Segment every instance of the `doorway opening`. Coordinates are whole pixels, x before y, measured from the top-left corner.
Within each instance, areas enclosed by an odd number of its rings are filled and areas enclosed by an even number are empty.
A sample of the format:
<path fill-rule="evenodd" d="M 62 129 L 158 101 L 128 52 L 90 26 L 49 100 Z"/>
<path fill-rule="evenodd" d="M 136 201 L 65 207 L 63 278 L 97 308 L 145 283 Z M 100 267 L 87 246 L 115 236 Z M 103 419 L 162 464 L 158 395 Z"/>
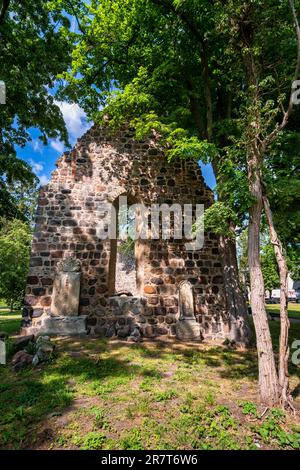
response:
<path fill-rule="evenodd" d="M 116 239 L 112 239 L 110 242 L 109 280 L 109 295 L 128 295 L 139 296 L 142 288 L 142 279 L 143 275 L 142 268 L 142 244 L 140 240 L 135 240 L 135 229 L 136 219 L 135 208 L 131 206 L 136 202 L 130 201 L 127 196 L 128 207 L 124 208 L 124 206 L 119 207 L 119 197 L 115 203 L 117 217 L 117 222 Z M 127 216 L 121 213 L 122 210 L 127 210 Z"/>

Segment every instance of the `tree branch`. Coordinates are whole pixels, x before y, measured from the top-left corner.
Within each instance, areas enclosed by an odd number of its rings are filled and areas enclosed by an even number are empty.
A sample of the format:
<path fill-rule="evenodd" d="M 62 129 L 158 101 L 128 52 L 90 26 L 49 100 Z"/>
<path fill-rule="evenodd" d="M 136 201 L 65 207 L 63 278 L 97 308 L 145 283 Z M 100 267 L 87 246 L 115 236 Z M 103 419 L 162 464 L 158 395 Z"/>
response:
<path fill-rule="evenodd" d="M 196 128 L 201 138 L 207 138 L 205 128 L 200 110 L 198 101 L 193 91 L 193 84 L 191 79 L 187 77 L 186 83 L 187 81 L 187 88 L 189 91 L 190 105 L 190 109 L 195 122 Z"/>
<path fill-rule="evenodd" d="M 293 83 L 297 78 L 299 74 L 300 70 L 300 27 L 294 0 L 289 0 L 291 10 L 294 23 L 294 25 L 297 41 L 297 58 L 294 75 L 293 77 L 288 108 L 284 113 L 281 123 L 277 123 L 275 127 L 271 133 L 264 139 L 262 147 L 264 152 L 267 147 L 273 141 L 280 131 L 284 129 L 288 123 L 290 117 L 293 111 Z"/>
<path fill-rule="evenodd" d="M 79 19 L 76 11 L 71 1 L 69 1 L 67 2 L 69 6 L 72 11 L 72 13 L 75 18 L 79 29 L 81 33 L 85 35 L 86 33 L 86 32 L 81 23 Z"/>
<path fill-rule="evenodd" d="M 0 26 L 3 23 L 7 9 L 8 9 L 10 2 L 10 0 L 3 0 L 0 12 Z"/>
<path fill-rule="evenodd" d="M 201 63 L 203 67 L 204 91 L 204 96 L 206 103 L 206 136 L 209 141 L 213 140 L 212 139 L 213 115 L 213 110 L 211 90 L 210 75 L 208 61 L 206 44 L 203 36 L 201 32 L 193 20 L 191 14 L 185 13 L 182 9 L 176 8 L 171 0 L 152 0 L 152 2 L 159 6 L 163 8 L 168 12 L 171 12 L 180 19 L 183 24 L 184 24 L 200 45 L 200 51 Z"/>
<path fill-rule="evenodd" d="M 152 0 L 152 2 L 168 11 L 173 13 L 187 26 L 190 31 L 198 41 L 202 43 L 203 42 L 203 38 L 201 33 L 198 29 L 194 22 L 193 22 L 191 14 L 187 14 L 181 9 L 175 7 L 172 1 L 168 0 Z"/>

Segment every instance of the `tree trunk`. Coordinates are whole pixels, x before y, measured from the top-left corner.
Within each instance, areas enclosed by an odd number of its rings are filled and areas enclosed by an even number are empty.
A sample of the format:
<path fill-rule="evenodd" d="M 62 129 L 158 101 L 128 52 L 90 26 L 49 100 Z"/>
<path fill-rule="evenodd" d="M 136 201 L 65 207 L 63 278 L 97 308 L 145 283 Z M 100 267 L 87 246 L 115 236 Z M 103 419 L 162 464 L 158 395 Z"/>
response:
<path fill-rule="evenodd" d="M 6 13 L 10 3 L 10 0 L 3 0 L 2 5 L 0 11 L 0 26 L 4 20 L 5 16 Z"/>
<path fill-rule="evenodd" d="M 279 382 L 281 397 L 281 401 L 284 406 L 290 404 L 291 400 L 289 385 L 289 378 L 288 367 L 289 353 L 290 353 L 288 341 L 290 324 L 288 316 L 288 270 L 282 246 L 274 226 L 272 214 L 268 199 L 265 195 L 263 198 L 264 207 L 270 234 L 271 243 L 273 244 L 275 254 L 279 271 L 280 283 L 280 332 L 279 355 Z"/>
<path fill-rule="evenodd" d="M 244 294 L 240 285 L 236 252 L 236 243 L 234 239 L 224 236 L 220 236 L 220 242 L 221 254 L 223 267 L 225 290 L 226 305 L 228 314 L 230 331 L 229 338 L 234 341 L 239 347 L 248 347 L 251 335 L 250 329 L 248 324 L 247 311 L 247 306 Z"/>
<path fill-rule="evenodd" d="M 256 334 L 259 372 L 259 383 L 261 400 L 268 405 L 272 406 L 279 403 L 279 385 L 274 356 L 269 326 L 265 306 L 265 293 L 264 284 L 260 261 L 260 228 L 262 209 L 263 205 L 261 181 L 259 169 L 260 167 L 260 159 L 258 154 L 254 151 L 248 160 L 248 172 L 249 186 L 251 194 L 255 199 L 249 211 L 250 218 L 249 223 L 248 248 L 248 258 L 250 275 L 251 295 L 251 305 L 253 318 Z"/>

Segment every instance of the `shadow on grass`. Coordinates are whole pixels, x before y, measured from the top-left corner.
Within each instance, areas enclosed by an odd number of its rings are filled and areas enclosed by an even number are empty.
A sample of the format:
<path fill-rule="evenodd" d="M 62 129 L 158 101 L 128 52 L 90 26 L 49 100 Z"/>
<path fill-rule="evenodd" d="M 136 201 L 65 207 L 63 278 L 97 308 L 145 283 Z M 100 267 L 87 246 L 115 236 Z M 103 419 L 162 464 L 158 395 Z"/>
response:
<path fill-rule="evenodd" d="M 208 348 L 202 345 L 186 345 L 176 342 L 147 342 L 140 344 L 131 344 L 124 342 L 109 342 L 88 338 L 81 340 L 60 341 L 60 354 L 56 361 L 37 369 L 29 369 L 16 375 L 8 367 L 0 369 L 0 449 L 33 448 L 38 437 L 38 433 L 46 417 L 52 414 L 61 414 L 74 403 L 76 396 L 100 396 L 109 400 L 110 394 L 121 387 L 128 388 L 131 379 L 148 377 L 159 380 L 163 375 L 161 368 L 168 364 L 175 364 L 192 371 L 196 375 L 206 368 L 214 371 L 215 380 L 228 379 L 234 381 L 246 378 L 252 381 L 257 381 L 257 355 L 254 347 L 248 351 L 229 350 L 223 347 Z M 270 324 L 276 350 L 279 330 L 277 324 Z M 291 328 L 291 340 L 300 336 L 299 324 Z M 289 371 L 300 379 L 300 368 L 292 365 Z M 294 391 L 295 396 L 300 395 L 300 384 Z M 141 359 L 140 364 L 133 361 L 135 357 Z"/>
<path fill-rule="evenodd" d="M 126 385 L 134 376 L 149 377 L 157 377 L 157 373 L 154 369 L 137 366 L 131 366 L 124 361 L 113 358 L 95 360 L 87 358 L 79 358 L 61 357 L 56 362 L 43 366 L 42 370 L 28 369 L 17 374 L 12 373 L 8 368 L 0 369 L 0 425 L 1 429 L 0 440 L 0 449 L 14 449 L 31 448 L 38 438 L 38 432 L 41 425 L 48 415 L 63 414 L 64 410 L 74 403 L 75 395 L 74 387 L 83 383 L 88 396 L 89 388 L 93 391 L 93 395 L 103 395 L 108 394 L 121 385 Z"/>
<path fill-rule="evenodd" d="M 222 347 L 215 347 L 204 350 L 197 348 L 190 347 L 186 350 L 176 349 L 171 352 L 171 356 L 177 364 L 179 363 L 183 364 L 187 367 L 190 365 L 197 366 L 197 364 L 210 368 L 218 369 L 217 373 L 219 374 L 220 378 L 235 379 L 241 379 L 245 377 L 256 381 L 258 372 L 257 365 L 256 351 L 252 350 L 248 352 L 232 350 L 226 349 Z M 149 350 L 146 345 L 140 346 L 139 351 L 142 357 L 155 359 L 170 360 L 170 349 L 172 345 L 164 345 L 162 342 L 155 351 Z"/>
<path fill-rule="evenodd" d="M 7 312 L 0 312 L 0 331 L 3 332 L 7 333 L 9 335 L 13 335 L 18 333 L 21 327 L 21 315 L 19 311 Z"/>
<path fill-rule="evenodd" d="M 50 374 L 45 381 L 46 370 L 42 375 L 35 371 L 29 369 L 15 376 L 10 381 L 3 383 L 3 373 L 1 378 L 0 397 L 0 425 L 1 429 L 0 440 L 0 449 L 20 449 L 25 447 L 34 442 L 38 426 L 47 414 L 60 411 L 71 404 L 73 399 L 73 395 L 64 378 Z"/>
<path fill-rule="evenodd" d="M 299 395 L 300 397 L 300 382 L 294 389 L 292 392 L 292 395 L 295 400 Z"/>

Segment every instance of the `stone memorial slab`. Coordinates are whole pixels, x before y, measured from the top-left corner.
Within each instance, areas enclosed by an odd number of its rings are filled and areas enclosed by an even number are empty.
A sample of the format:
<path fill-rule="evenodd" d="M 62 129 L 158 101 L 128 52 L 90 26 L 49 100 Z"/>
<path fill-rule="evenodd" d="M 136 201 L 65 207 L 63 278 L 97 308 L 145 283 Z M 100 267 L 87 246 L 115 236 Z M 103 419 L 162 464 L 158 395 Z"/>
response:
<path fill-rule="evenodd" d="M 195 319 L 195 315 L 194 298 L 193 293 L 192 286 L 190 282 L 186 280 L 179 282 L 179 302 L 180 316 L 180 320 L 187 319 Z"/>
<path fill-rule="evenodd" d="M 85 315 L 75 317 L 69 316 L 60 317 L 58 316 L 53 316 L 45 317 L 42 322 L 39 332 L 40 335 L 51 335 L 67 336 L 80 335 L 87 334 L 87 329 L 86 325 L 87 321 L 87 316 Z"/>
<path fill-rule="evenodd" d="M 76 258 L 69 257 L 59 263 L 58 268 L 58 272 L 55 278 L 53 288 L 51 308 L 51 314 L 55 316 L 78 316 L 80 289 L 80 281 L 81 275 L 80 271 L 81 267 L 80 263 Z"/>
<path fill-rule="evenodd" d="M 199 341 L 202 339 L 201 328 L 195 317 L 195 312 L 194 297 L 191 283 L 186 280 L 180 282 L 179 287 L 179 300 L 180 316 L 178 321 L 175 326 L 177 339 L 184 341 Z"/>

